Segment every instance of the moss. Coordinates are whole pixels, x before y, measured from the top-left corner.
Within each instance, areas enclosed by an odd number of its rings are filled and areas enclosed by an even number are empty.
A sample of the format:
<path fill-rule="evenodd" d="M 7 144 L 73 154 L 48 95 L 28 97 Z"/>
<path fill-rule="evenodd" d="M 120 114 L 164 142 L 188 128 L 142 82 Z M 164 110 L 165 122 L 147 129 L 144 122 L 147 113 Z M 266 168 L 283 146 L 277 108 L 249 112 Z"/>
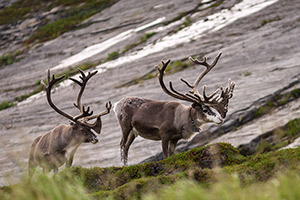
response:
<path fill-rule="evenodd" d="M 0 105 L 0 110 L 2 110 L 12 107 L 16 105 L 16 103 L 11 101 L 2 101 Z"/>
<path fill-rule="evenodd" d="M 299 88 L 296 88 L 291 91 L 284 94 L 280 94 L 276 95 L 273 97 L 263 105 L 257 108 L 254 114 L 254 118 L 257 118 L 269 113 L 277 107 L 285 105 L 291 101 L 300 97 L 300 92 Z"/>
<path fill-rule="evenodd" d="M 103 191 L 99 191 L 95 193 L 92 194 L 93 197 L 96 197 L 100 199 L 106 198 L 117 199 L 141 199 L 143 195 L 149 192 L 153 192 L 157 191 L 163 187 L 167 185 L 170 185 L 181 179 L 186 178 L 186 177 L 183 173 L 179 173 L 174 175 L 173 174 L 165 176 L 150 177 L 146 177 L 135 179 L 113 190 L 104 192 Z"/>
<path fill-rule="evenodd" d="M 246 76 L 250 76 L 252 73 L 248 71 L 244 72 L 244 74 L 245 78 Z"/>
<path fill-rule="evenodd" d="M 78 73 L 78 69 L 80 69 L 84 71 L 93 67 L 97 64 L 94 63 L 84 63 L 82 64 L 77 66 L 73 68 L 69 68 L 61 73 L 55 74 L 55 77 L 59 77 L 60 76 L 65 75 L 65 78 L 60 81 L 61 82 Z M 37 80 L 33 89 L 31 93 L 21 95 L 15 98 L 16 101 L 19 102 L 20 102 L 44 90 L 44 87 L 40 84 L 41 82 L 41 80 Z M 47 83 L 47 82 L 45 79 L 44 81 Z"/>
<path fill-rule="evenodd" d="M 214 8 L 219 6 L 225 1 L 223 0 L 219 0 L 217 1 L 208 7 L 210 8 Z"/>
<path fill-rule="evenodd" d="M 78 28 L 78 25 L 86 19 L 95 14 L 100 12 L 104 9 L 114 4 L 118 0 L 91 0 L 87 1 L 83 4 L 79 4 L 78 5 L 79 1 L 70 1 L 66 4 L 61 1 L 57 0 L 55 4 L 61 5 L 70 6 L 61 13 L 61 17 L 55 21 L 49 23 L 39 28 L 26 40 L 25 44 L 29 45 L 29 44 L 37 42 L 44 42 L 53 39 L 66 32 Z"/>
<path fill-rule="evenodd" d="M 155 69 L 154 69 L 142 76 L 134 79 L 126 83 L 119 85 L 115 86 L 115 88 L 127 87 L 138 84 L 142 83 L 147 80 L 157 77 L 158 73 Z M 186 60 L 177 60 L 179 61 L 175 61 L 168 66 L 165 71 L 165 74 L 171 74 L 176 73 L 185 69 L 191 66 L 192 64 Z"/>
<path fill-rule="evenodd" d="M 118 58 L 119 54 L 119 50 L 115 51 L 114 51 L 108 54 L 107 59 L 106 57 L 105 61 L 108 61 Z"/>
<path fill-rule="evenodd" d="M 157 33 L 155 32 L 149 32 L 151 33 L 146 33 L 142 38 L 141 36 L 140 41 L 138 45 L 145 42 L 151 37 Z"/>
<path fill-rule="evenodd" d="M 289 121 L 288 123 L 281 127 L 279 127 L 270 132 L 264 134 L 267 136 L 262 136 L 256 147 L 254 154 L 256 155 L 272 151 L 275 151 L 291 143 L 297 138 L 300 136 L 300 119 L 296 117 L 296 119 Z"/>
<path fill-rule="evenodd" d="M 189 26 L 193 23 L 192 19 L 188 16 L 186 16 L 184 21 L 177 29 L 172 32 L 175 33 L 176 33 L 181 30 Z"/>
<path fill-rule="evenodd" d="M 24 52 L 21 50 L 16 50 L 18 51 L 10 52 L 6 53 L 0 56 L 0 67 L 5 65 L 9 65 L 14 63 L 15 62 L 21 61 L 19 60 L 22 58 L 18 57 Z"/>
<path fill-rule="evenodd" d="M 202 168 L 211 168 L 218 165 L 222 166 L 227 165 L 239 164 L 243 161 L 244 157 L 238 153 L 238 151 L 230 145 L 225 143 L 220 143 L 215 145 L 211 145 L 204 147 L 195 148 L 187 152 L 180 153 L 158 162 L 153 162 L 125 167 L 96 168 L 87 169 L 79 167 L 73 167 L 70 169 L 66 169 L 67 174 L 70 172 L 81 179 L 85 187 L 92 193 L 97 193 L 96 196 L 108 196 L 117 193 L 117 191 L 123 193 L 125 188 L 138 187 L 144 188 L 140 182 L 146 180 L 149 187 L 154 184 L 156 185 L 172 184 L 175 180 L 187 177 L 200 181 L 204 181 L 204 180 L 212 177 L 206 170 L 202 171 Z M 113 193 L 103 191 L 114 190 Z M 149 184 L 149 180 L 155 183 Z M 101 193 L 96 192 L 101 190 Z"/>
<path fill-rule="evenodd" d="M 276 16 L 275 18 L 270 19 L 266 19 L 261 22 L 261 27 L 269 23 L 276 21 L 280 21 L 282 18 L 280 16 Z"/>
<path fill-rule="evenodd" d="M 267 181 L 277 173 L 280 169 L 284 168 L 295 169 L 299 169 L 300 155 L 300 149 L 298 148 L 296 149 L 289 149 L 261 154 L 254 156 L 249 156 L 243 163 L 236 165 L 231 166 L 227 166 L 223 169 L 227 172 L 237 172 L 240 176 L 242 180 L 247 181 L 245 180 L 258 181 Z M 249 175 L 252 179 L 247 178 Z"/>
<path fill-rule="evenodd" d="M 145 194 L 154 193 L 159 194 L 164 188 L 182 181 L 193 181 L 205 188 L 209 190 L 221 181 L 226 179 L 233 174 L 235 178 L 243 188 L 250 183 L 264 182 L 275 176 L 278 172 L 284 169 L 295 170 L 300 170 L 300 147 L 296 149 L 289 149 L 252 156 L 245 157 L 239 154 L 238 150 L 227 143 L 218 143 L 202 147 L 194 148 L 189 151 L 174 155 L 165 160 L 136 165 L 125 167 L 117 167 L 101 168 L 95 167 L 90 169 L 79 167 L 74 167 L 64 170 L 54 177 L 57 180 L 62 180 L 65 185 L 71 183 L 72 187 L 79 181 L 80 185 L 87 189 L 90 198 L 97 199 L 143 199 Z M 0 198 L 4 191 L 8 194 L 12 191 L 10 187 L 6 188 L 0 188 Z M 289 124 L 289 127 L 295 127 L 296 122 Z M 212 165 L 206 163 L 215 163 L 209 161 L 216 161 L 219 165 L 212 164 Z M 52 182 L 57 184 L 61 187 L 62 184 Z M 217 168 L 222 166 L 223 169 Z M 229 185 L 233 182 L 229 181 Z"/>
<path fill-rule="evenodd" d="M 145 42 L 150 38 L 156 34 L 156 32 L 149 32 L 151 33 L 146 33 L 144 36 L 140 37 L 140 41 L 136 43 L 131 44 L 127 44 L 125 47 L 125 49 L 120 52 L 123 54 L 125 53 L 131 49 L 132 49 Z"/>

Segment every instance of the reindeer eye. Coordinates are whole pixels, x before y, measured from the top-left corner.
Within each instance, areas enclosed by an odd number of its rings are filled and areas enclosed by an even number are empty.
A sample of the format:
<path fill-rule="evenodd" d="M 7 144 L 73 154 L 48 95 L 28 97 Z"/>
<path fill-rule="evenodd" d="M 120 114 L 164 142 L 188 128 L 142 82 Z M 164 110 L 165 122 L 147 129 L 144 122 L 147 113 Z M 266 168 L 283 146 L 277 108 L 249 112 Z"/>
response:
<path fill-rule="evenodd" d="M 206 113 L 208 112 L 208 109 L 207 108 L 203 108 L 203 112 Z"/>

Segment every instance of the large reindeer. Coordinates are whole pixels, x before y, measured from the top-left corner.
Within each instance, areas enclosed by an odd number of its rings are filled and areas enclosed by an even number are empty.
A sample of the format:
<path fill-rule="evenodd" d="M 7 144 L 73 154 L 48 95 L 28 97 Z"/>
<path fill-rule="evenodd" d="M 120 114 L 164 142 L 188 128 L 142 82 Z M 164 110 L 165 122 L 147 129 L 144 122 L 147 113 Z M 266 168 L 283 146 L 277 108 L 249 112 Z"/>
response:
<path fill-rule="evenodd" d="M 80 78 L 82 82 L 72 78 L 69 78 L 81 87 L 81 88 L 77 98 L 77 103 L 73 105 L 80 110 L 80 114 L 74 117 L 64 112 L 55 106 L 51 99 L 51 90 L 53 85 L 62 80 L 65 76 L 58 77 L 56 79 L 53 74 L 51 81 L 50 76 L 50 72 L 48 69 L 48 87 L 45 82 L 41 82 L 45 88 L 49 105 L 58 113 L 71 121 L 70 125 L 59 125 L 52 130 L 43 135 L 38 137 L 33 141 L 29 155 L 28 168 L 28 175 L 31 177 L 36 167 L 39 166 L 43 168 L 43 171 L 50 171 L 53 169 L 54 173 L 57 173 L 59 167 L 66 163 L 66 167 L 70 167 L 72 164 L 74 155 L 78 147 L 83 143 L 90 143 L 94 144 L 98 142 L 98 137 L 92 132 L 94 131 L 98 134 L 100 134 L 102 126 L 101 120 L 101 116 L 108 114 L 111 108 L 111 102 L 106 103 L 106 110 L 99 114 L 93 115 L 93 111 L 90 111 L 90 107 L 85 108 L 85 107 L 81 105 L 81 97 L 85 88 L 86 84 L 91 77 L 95 75 L 97 71 L 91 73 L 89 72 L 87 76 L 80 70 L 81 75 Z M 88 123 L 87 121 L 97 118 L 94 123 Z M 81 122 L 80 119 L 84 119 Z"/>
<path fill-rule="evenodd" d="M 201 80 L 217 63 L 221 55 L 221 52 L 211 64 L 207 64 L 205 56 L 202 62 L 197 59 L 189 58 L 194 64 L 202 65 L 206 68 L 195 81 L 193 85 L 189 84 L 185 79 L 180 79 L 191 89 L 188 93 L 184 94 L 174 89 L 171 80 L 169 84 L 170 90 L 165 85 L 163 79 L 164 72 L 170 61 L 162 62 L 162 67 L 155 66 L 159 73 L 159 82 L 164 92 L 169 95 L 177 99 L 193 103 L 190 107 L 176 101 L 163 101 L 151 100 L 138 97 L 128 97 L 122 99 L 114 105 L 114 110 L 122 131 L 122 138 L 120 143 L 121 151 L 121 161 L 127 166 L 128 152 L 129 148 L 135 138 L 139 135 L 146 139 L 155 140 L 162 140 L 162 147 L 164 158 L 173 154 L 178 140 L 191 138 L 194 134 L 200 132 L 200 126 L 208 122 L 213 122 L 219 124 L 223 122 L 227 112 L 229 99 L 231 98 L 234 89 L 235 83 L 229 79 L 228 87 L 225 90 L 221 87 L 217 89 L 210 95 L 206 97 L 206 85 L 203 86 L 203 96 L 198 92 L 197 88 Z"/>

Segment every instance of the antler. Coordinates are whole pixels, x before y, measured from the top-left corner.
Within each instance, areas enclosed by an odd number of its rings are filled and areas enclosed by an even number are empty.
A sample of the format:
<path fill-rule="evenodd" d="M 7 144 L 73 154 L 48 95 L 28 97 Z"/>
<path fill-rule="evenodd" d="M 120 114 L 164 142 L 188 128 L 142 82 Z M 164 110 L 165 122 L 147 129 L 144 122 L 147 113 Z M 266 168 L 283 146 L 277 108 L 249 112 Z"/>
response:
<path fill-rule="evenodd" d="M 77 99 L 77 103 L 78 104 L 74 103 L 74 106 L 80 110 L 81 113 L 83 108 L 81 104 L 81 99 L 83 92 L 85 89 L 85 87 L 89 79 L 97 73 L 97 71 L 95 71 L 92 73 L 89 72 L 87 76 L 86 76 L 82 70 L 78 68 L 79 73 L 80 71 L 81 76 L 78 77 L 83 81 L 81 82 L 73 78 L 69 78 L 69 79 L 78 84 L 81 88 L 81 89 L 78 95 Z"/>
<path fill-rule="evenodd" d="M 187 86 L 191 88 L 190 93 L 201 98 L 203 100 L 201 101 L 208 102 L 213 101 L 215 104 L 215 98 L 218 98 L 214 95 L 216 95 L 218 91 L 218 89 L 213 92 L 212 94 L 207 97 L 205 94 L 206 87 L 204 84 L 203 89 L 203 96 L 199 94 L 198 89 L 197 89 L 199 84 L 202 79 L 217 63 L 222 53 L 220 52 L 214 60 L 212 64 L 208 64 L 207 61 L 206 57 L 204 57 L 202 61 L 198 60 L 199 59 L 194 59 L 191 57 L 189 57 L 189 60 L 195 64 L 204 65 L 206 68 L 200 75 L 196 80 L 193 85 L 190 84 L 185 80 L 181 78 L 181 82 L 182 80 Z"/>
<path fill-rule="evenodd" d="M 77 122 L 77 120 L 83 117 L 89 116 L 92 115 L 92 112 L 89 112 L 89 106 L 87 110 L 86 111 L 83 107 L 83 112 L 79 115 L 75 117 L 73 117 L 70 115 L 64 112 L 55 106 L 53 102 L 52 103 L 51 94 L 51 90 L 53 86 L 54 85 L 58 82 L 65 78 L 65 75 L 61 76 L 57 78 L 56 79 L 54 75 L 52 75 L 52 79 L 51 81 L 50 70 L 48 70 L 48 77 L 47 75 L 48 87 L 45 81 L 42 81 L 41 83 L 44 87 L 46 91 L 47 95 L 47 99 L 49 104 L 56 112 L 69 119 L 75 122 Z"/>
<path fill-rule="evenodd" d="M 164 72 L 170 62 L 170 58 L 167 62 L 162 61 L 162 65 L 161 69 L 157 64 L 155 67 L 159 72 L 159 82 L 164 92 L 173 97 L 178 99 L 191 102 L 195 102 L 195 97 L 188 96 L 177 91 L 173 88 L 171 80 L 169 83 L 170 89 L 173 91 L 168 90 L 168 89 L 165 85 L 163 79 Z"/>
<path fill-rule="evenodd" d="M 111 102 L 109 101 L 110 102 L 106 103 L 106 110 L 99 114 L 92 116 L 91 116 L 84 118 L 88 121 L 92 119 L 94 119 L 105 115 L 111 112 L 110 111 L 110 110 L 112 106 Z"/>
<path fill-rule="evenodd" d="M 235 86 L 235 82 L 231 81 L 231 79 L 229 79 L 228 82 L 228 87 L 226 87 L 225 92 L 222 87 L 220 88 L 221 92 L 220 96 L 219 101 L 217 104 L 213 105 L 214 108 L 219 111 L 219 112 L 223 118 L 226 116 L 227 111 L 227 107 L 230 97 L 231 99 L 233 95 L 233 91 Z"/>
<path fill-rule="evenodd" d="M 101 116 L 105 115 L 109 113 L 112 106 L 111 102 L 109 101 L 110 102 L 106 103 L 106 110 L 99 114 L 92 116 L 86 117 L 85 119 L 86 121 L 96 118 L 98 119 L 92 124 L 90 124 L 86 122 L 84 122 L 84 124 L 94 130 L 99 134 L 100 134 L 102 126 L 101 117 Z"/>
<path fill-rule="evenodd" d="M 206 68 L 199 76 L 195 81 L 193 85 L 189 84 L 186 80 L 181 78 L 180 80 L 186 84 L 190 88 L 189 93 L 184 94 L 174 89 L 171 81 L 169 82 L 170 90 L 164 85 L 163 78 L 164 72 L 166 68 L 170 62 L 170 59 L 166 62 L 162 61 L 162 67 L 156 66 L 155 67 L 159 72 L 159 82 L 164 92 L 173 97 L 181 100 L 188 101 L 194 103 L 206 104 L 215 107 L 222 115 L 226 115 L 227 109 L 228 100 L 232 97 L 233 90 L 235 85 L 235 83 L 229 79 L 228 87 L 224 91 L 222 87 L 217 89 L 208 96 L 206 94 L 206 85 L 203 86 L 202 96 L 197 89 L 199 84 L 202 79 L 217 63 L 222 53 L 220 52 L 216 57 L 212 63 L 213 64 L 208 64 L 205 56 L 201 61 L 197 59 L 190 57 L 189 58 L 193 63 L 205 66 Z M 219 90 L 221 92 L 219 95 Z"/>
<path fill-rule="evenodd" d="M 77 117 L 85 116 L 84 117 L 84 122 L 82 122 L 84 125 L 94 130 L 98 133 L 100 133 L 102 124 L 101 120 L 101 116 L 105 115 L 109 113 L 112 106 L 111 102 L 106 103 L 106 110 L 99 114 L 95 115 L 92 116 L 93 112 L 92 110 L 90 113 L 89 112 L 89 107 L 85 112 L 84 106 L 81 105 L 81 98 L 86 85 L 89 79 L 97 73 L 97 71 L 92 72 L 89 72 L 87 76 L 86 76 L 82 70 L 78 69 L 81 75 L 81 76 L 78 77 L 83 81 L 81 82 L 73 78 L 69 78 L 69 79 L 78 84 L 81 88 L 77 98 L 77 103 L 78 104 L 74 103 L 74 106 L 79 109 L 82 114 Z M 97 120 L 92 124 L 88 123 L 87 121 L 97 118 Z M 89 115 L 84 115 L 86 114 L 84 113 L 89 113 Z"/>

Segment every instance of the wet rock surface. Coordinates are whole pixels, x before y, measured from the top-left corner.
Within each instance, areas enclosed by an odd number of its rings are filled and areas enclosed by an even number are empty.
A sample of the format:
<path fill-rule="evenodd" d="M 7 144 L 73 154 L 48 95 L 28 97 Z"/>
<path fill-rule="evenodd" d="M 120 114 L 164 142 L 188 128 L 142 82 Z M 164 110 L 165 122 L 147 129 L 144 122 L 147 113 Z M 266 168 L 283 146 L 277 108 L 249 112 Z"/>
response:
<path fill-rule="evenodd" d="M 116 88 L 119 84 L 127 83 L 135 78 L 143 76 L 162 60 L 178 60 L 191 56 L 206 55 L 210 62 L 221 50 L 223 54 L 218 64 L 203 80 L 203 84 L 208 85 L 208 93 L 220 85 L 225 86 L 229 77 L 236 82 L 234 95 L 229 104 L 229 115 L 247 108 L 258 100 L 274 93 L 299 78 L 300 68 L 300 49 L 299 42 L 300 22 L 298 12 L 300 8 L 300 1 L 290 0 L 286 1 L 280 0 L 248 16 L 241 18 L 218 30 L 205 34 L 201 37 L 140 58 L 112 68 L 107 67 L 105 72 L 99 73 L 89 82 L 82 99 L 84 105 L 90 105 L 95 113 L 105 110 L 105 103 L 110 100 L 114 103 L 126 96 L 139 96 L 151 99 L 164 100 L 174 100 L 162 92 L 156 79 L 150 79 L 141 83 L 127 87 Z M 37 81 L 46 77 L 46 70 L 55 67 L 63 60 L 78 53 L 87 47 L 107 40 L 131 29 L 135 29 L 156 20 L 161 17 L 166 17 L 164 21 L 172 20 L 181 13 L 196 9 L 194 1 L 142 1 L 126 0 L 117 3 L 100 13 L 95 15 L 86 21 L 90 25 L 84 28 L 69 32 L 51 41 L 36 45 L 22 55 L 23 59 L 11 65 L 0 67 L 0 102 L 7 100 L 12 100 L 18 96 L 29 93 Z M 27 158 L 31 144 L 34 138 L 52 129 L 57 125 L 69 122 L 49 107 L 45 96 L 30 101 L 29 99 L 14 107 L 0 111 L 0 167 L 1 185 L 7 181 L 6 176 L 18 178 L 26 168 Z M 120 166 L 119 145 L 121 138 L 121 132 L 113 112 L 102 118 L 103 125 L 102 132 L 99 136 L 100 140 L 96 145 L 82 144 L 75 155 L 74 165 L 87 167 L 98 166 Z M 261 133 L 261 123 L 269 124 L 263 129 L 271 129 L 299 115 L 299 100 L 291 102 L 287 108 L 273 113 L 260 119 L 255 120 L 239 130 L 243 132 L 232 131 L 214 140 L 209 141 L 228 141 L 236 146 L 252 141 L 243 135 L 251 130 L 253 135 Z M 138 137 L 132 145 L 129 151 L 129 164 L 139 163 L 146 158 L 161 152 L 161 142 L 146 140 Z M 78 114 L 73 105 L 79 89 L 74 85 L 59 89 L 53 93 L 53 101 L 63 110 L 73 115 Z M 128 39 L 111 46 L 100 53 L 82 62 L 104 60 L 110 52 L 117 51 L 122 51 L 126 45 L 136 42 L 148 31 L 162 26 L 162 22 L 154 26 L 135 33 Z M 203 69 L 198 67 L 191 67 L 166 77 L 166 81 L 172 80 L 176 88 L 181 91 L 185 91 L 186 87 L 179 80 L 180 76 L 192 82 Z M 190 17 L 194 22 L 205 19 L 212 14 L 218 12 L 222 9 L 227 9 L 240 2 L 232 0 L 215 7 L 204 9 L 215 2 L 198 7 L 196 12 Z M 121 55 L 123 57 L 153 42 L 158 42 L 167 35 L 171 35 L 182 23 L 178 24 L 160 31 L 144 43 Z M 25 28 L 37 23 L 34 19 L 22 22 Z M 15 45 L 6 40 L 0 42 L 9 45 Z M 203 127 L 204 132 L 211 125 L 207 125 Z M 195 139 L 202 136 L 201 132 Z M 5 53 L 5 48 L 0 50 Z"/>

